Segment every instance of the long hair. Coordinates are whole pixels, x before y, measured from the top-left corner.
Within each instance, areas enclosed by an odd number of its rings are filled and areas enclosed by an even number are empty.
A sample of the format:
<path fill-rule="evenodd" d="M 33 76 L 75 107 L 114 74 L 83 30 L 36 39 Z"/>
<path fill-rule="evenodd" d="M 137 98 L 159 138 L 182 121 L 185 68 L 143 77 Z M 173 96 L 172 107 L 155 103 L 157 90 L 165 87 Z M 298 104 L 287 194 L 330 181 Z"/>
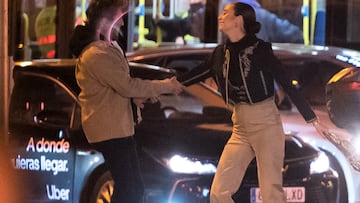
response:
<path fill-rule="evenodd" d="M 249 5 L 244 3 L 238 2 L 234 3 L 233 2 L 233 7 L 235 16 L 237 16 L 241 15 L 243 17 L 244 23 L 244 27 L 247 35 L 248 34 L 255 34 L 259 32 L 261 27 L 261 25 L 260 23 L 256 21 L 256 15 L 254 9 Z"/>
<path fill-rule="evenodd" d="M 78 57 L 86 46 L 97 39 L 100 36 L 96 36 L 96 30 L 98 23 L 102 18 L 106 18 L 112 20 L 117 12 L 120 10 L 125 13 L 128 9 L 130 0 L 91 0 L 88 7 L 86 11 L 86 15 L 87 19 L 84 25 L 77 25 L 74 30 L 74 31 L 70 40 L 70 49 L 72 54 L 76 57 Z"/>

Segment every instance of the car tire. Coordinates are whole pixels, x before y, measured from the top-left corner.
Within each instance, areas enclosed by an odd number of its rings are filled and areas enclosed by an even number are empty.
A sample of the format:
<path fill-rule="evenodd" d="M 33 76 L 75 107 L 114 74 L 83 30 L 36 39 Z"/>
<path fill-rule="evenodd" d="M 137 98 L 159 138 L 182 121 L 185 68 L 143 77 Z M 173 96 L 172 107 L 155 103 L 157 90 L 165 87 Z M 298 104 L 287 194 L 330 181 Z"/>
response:
<path fill-rule="evenodd" d="M 89 197 L 88 202 L 91 203 L 100 203 L 98 202 L 105 203 L 110 203 L 112 192 L 113 194 L 113 188 L 114 184 L 113 180 L 109 171 L 106 171 L 102 173 L 94 180 L 94 184 L 88 186 L 93 188 L 91 188 L 88 192 Z"/>
<path fill-rule="evenodd" d="M 330 159 L 330 167 L 333 169 L 338 173 L 339 177 L 338 188 L 340 189 L 336 192 L 338 193 L 338 199 L 335 201 L 338 203 L 343 203 L 348 202 L 348 193 L 346 180 L 341 166 L 334 156 L 332 156 L 331 153 L 327 152 L 328 151 L 323 150 Z"/>

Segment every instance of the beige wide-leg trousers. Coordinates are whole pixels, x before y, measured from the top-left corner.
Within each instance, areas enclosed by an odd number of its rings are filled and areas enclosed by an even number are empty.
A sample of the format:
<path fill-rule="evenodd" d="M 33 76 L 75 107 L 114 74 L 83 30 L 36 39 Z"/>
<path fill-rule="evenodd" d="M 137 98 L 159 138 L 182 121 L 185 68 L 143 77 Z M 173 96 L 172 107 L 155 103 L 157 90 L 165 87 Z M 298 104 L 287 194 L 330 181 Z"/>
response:
<path fill-rule="evenodd" d="M 233 131 L 231 136 L 224 148 L 218 166 L 212 185 L 210 195 L 210 203 L 233 203 L 232 196 L 238 189 L 248 166 L 254 157 L 256 156 L 258 172 L 258 176 L 263 203 L 285 203 L 286 199 L 282 187 L 282 170 L 284 158 L 285 138 L 279 112 L 272 98 L 252 105 L 246 104 L 238 104 L 234 106 L 232 118 L 233 124 Z"/>

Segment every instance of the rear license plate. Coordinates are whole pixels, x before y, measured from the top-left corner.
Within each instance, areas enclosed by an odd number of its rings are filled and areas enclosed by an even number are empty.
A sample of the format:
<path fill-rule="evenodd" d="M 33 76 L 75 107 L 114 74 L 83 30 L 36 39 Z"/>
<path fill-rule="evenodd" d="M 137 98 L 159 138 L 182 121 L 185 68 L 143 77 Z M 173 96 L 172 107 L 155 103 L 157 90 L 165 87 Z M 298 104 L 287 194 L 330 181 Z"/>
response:
<path fill-rule="evenodd" d="M 288 203 L 293 202 L 302 203 L 300 202 L 305 202 L 305 188 L 303 187 L 285 187 L 283 188 L 286 195 L 286 198 Z M 262 199 L 261 195 L 260 190 L 259 188 L 252 188 L 251 187 L 250 192 L 251 203 L 262 203 Z"/>

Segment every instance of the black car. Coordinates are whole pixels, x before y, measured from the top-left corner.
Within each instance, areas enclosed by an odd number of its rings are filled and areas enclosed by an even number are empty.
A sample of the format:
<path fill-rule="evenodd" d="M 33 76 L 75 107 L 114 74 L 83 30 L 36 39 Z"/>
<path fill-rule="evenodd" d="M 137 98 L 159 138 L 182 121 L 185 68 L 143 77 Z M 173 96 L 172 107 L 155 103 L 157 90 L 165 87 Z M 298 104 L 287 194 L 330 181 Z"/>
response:
<path fill-rule="evenodd" d="M 328 129 L 321 135 L 310 125 L 306 124 L 301 116 L 283 91 L 278 90 L 275 98 L 279 108 L 285 131 L 300 138 L 323 151 L 330 159 L 330 165 L 338 172 L 340 187 L 339 202 L 360 202 L 360 153 L 360 135 L 359 124 L 360 119 L 358 107 L 360 102 L 359 95 L 359 81 L 360 51 L 338 47 L 274 43 L 272 47 L 276 56 L 280 59 L 294 86 L 303 94 L 314 110 L 323 125 Z M 128 54 L 128 58 L 132 61 L 162 66 L 174 70 L 179 74 L 189 71 L 204 61 L 212 52 L 216 44 L 199 44 L 195 46 L 186 46 L 158 47 L 154 49 L 143 49 Z M 216 84 L 211 80 L 204 82 L 217 89 Z"/>
<path fill-rule="evenodd" d="M 113 184 L 110 173 L 106 169 L 102 155 L 90 147 L 82 130 L 78 97 L 80 90 L 75 80 L 74 69 L 76 60 L 40 60 L 25 62 L 17 62 L 13 70 L 14 86 L 12 90 L 9 113 L 9 142 L 11 150 L 13 166 L 17 175 L 21 178 L 23 185 L 19 190 L 26 194 L 25 202 L 109 202 Z M 156 103 L 147 102 L 142 112 L 143 121 L 136 128 L 135 138 L 138 144 L 138 150 L 146 188 L 145 193 L 146 203 L 194 203 L 209 202 L 209 193 L 213 176 L 222 150 L 231 133 L 231 107 L 225 105 L 218 93 L 206 83 L 200 82 L 189 87 L 179 95 L 162 95 Z M 316 148 L 304 142 L 294 134 L 287 134 L 286 139 L 286 153 L 283 171 L 284 187 L 289 202 L 326 203 L 339 202 L 340 190 L 337 172 L 331 168 L 327 155 Z M 234 196 L 235 202 L 261 202 L 261 197 L 259 192 L 255 159 L 250 165 L 238 192 Z M 174 71 L 156 66 L 130 63 L 131 70 L 136 77 L 152 79 L 161 79 L 175 75 Z"/>

